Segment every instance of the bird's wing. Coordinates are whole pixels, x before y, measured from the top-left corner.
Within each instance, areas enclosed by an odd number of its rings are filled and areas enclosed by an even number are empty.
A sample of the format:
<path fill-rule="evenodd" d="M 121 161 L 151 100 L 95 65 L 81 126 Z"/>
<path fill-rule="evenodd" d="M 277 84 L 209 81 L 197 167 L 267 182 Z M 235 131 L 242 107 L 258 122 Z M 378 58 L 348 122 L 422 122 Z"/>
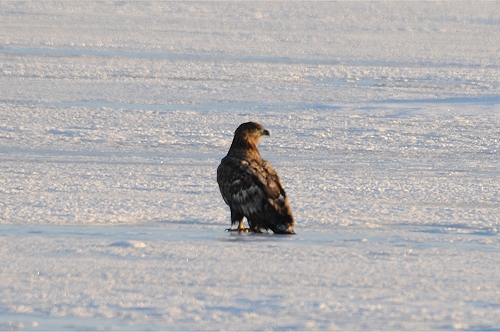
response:
<path fill-rule="evenodd" d="M 290 206 L 286 198 L 286 194 L 282 184 L 275 170 L 269 163 L 264 160 L 250 160 L 231 158 L 225 157 L 218 169 L 218 182 L 223 197 L 225 201 L 230 207 L 245 215 L 250 220 L 259 220 L 266 223 L 277 222 L 285 217 L 284 222 L 293 222 Z"/>
<path fill-rule="evenodd" d="M 282 216 L 287 215 L 291 215 L 291 209 L 289 205 L 284 187 L 274 168 L 273 168 L 271 164 L 262 159 L 258 166 L 254 169 L 256 173 L 256 177 L 260 183 L 260 187 L 265 193 L 267 197 L 267 201 L 274 209 L 278 214 Z M 268 218 L 271 216 L 267 216 Z"/>
<path fill-rule="evenodd" d="M 265 192 L 261 189 L 252 172 L 247 161 L 239 159 L 226 157 L 222 161 L 217 171 L 217 179 L 221 193 L 225 202 L 233 209 L 243 214 L 248 217 L 258 212 L 262 205 L 262 200 L 266 197 Z"/>

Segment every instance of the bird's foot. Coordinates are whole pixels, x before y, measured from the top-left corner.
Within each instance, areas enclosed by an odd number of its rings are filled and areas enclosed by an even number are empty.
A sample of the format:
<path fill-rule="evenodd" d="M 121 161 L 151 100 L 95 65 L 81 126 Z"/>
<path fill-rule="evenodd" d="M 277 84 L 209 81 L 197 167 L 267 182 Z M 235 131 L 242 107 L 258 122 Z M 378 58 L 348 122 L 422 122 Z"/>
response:
<path fill-rule="evenodd" d="M 228 228 L 230 229 L 226 229 L 226 231 L 233 232 L 245 233 L 248 232 L 253 232 L 253 230 L 249 228 L 238 228 L 234 229 Z"/>

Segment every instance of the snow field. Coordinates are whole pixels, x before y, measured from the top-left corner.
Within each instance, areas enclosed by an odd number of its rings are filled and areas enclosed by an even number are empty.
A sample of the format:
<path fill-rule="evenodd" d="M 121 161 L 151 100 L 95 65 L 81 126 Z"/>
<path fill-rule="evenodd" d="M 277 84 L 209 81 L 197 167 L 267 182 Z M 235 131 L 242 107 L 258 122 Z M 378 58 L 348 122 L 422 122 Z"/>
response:
<path fill-rule="evenodd" d="M 337 106 L 335 110 L 294 108 L 283 114 L 274 110 L 260 110 L 255 116 L 270 129 L 272 136 L 261 143 L 261 153 L 277 167 L 290 194 L 299 227 L 371 224 L 431 224 L 494 229 L 498 228 L 498 157 L 500 120 L 492 105 L 468 106 L 457 103 L 444 109 L 439 103 L 413 110 L 399 104 L 379 107 L 384 109 L 353 110 L 351 106 Z M 247 109 L 235 115 L 233 110 L 179 111 L 133 111 L 120 109 L 58 108 L 36 108 L 19 107 L 18 116 L 9 121 L 14 129 L 8 138 L 12 147 L 4 152 L 3 172 L 10 175 L 3 180 L 2 190 L 5 207 L 1 215 L 4 222 L 87 223 L 162 221 L 177 221 L 227 224 L 227 212 L 214 181 L 214 171 L 227 150 L 231 140 L 233 124 L 252 119 Z M 461 112 L 446 109 L 460 106 Z M 214 129 L 206 130 L 212 120 Z M 51 119 L 44 122 L 42 114 Z"/>
<path fill-rule="evenodd" d="M 209 330 L 353 330 L 500 329 L 499 241 L 500 207 L 500 123 L 499 2 L 314 2 L 310 3 L 144 2 L 5 2 L 0 2 L 0 273 L 0 329 L 43 330 Z M 229 226 L 229 212 L 219 194 L 215 179 L 216 168 L 230 145 L 234 129 L 244 121 L 260 121 L 272 134 L 260 143 L 261 154 L 275 166 L 286 187 L 297 221 L 296 236 L 232 234 L 223 231 Z"/>
<path fill-rule="evenodd" d="M 4 287 L 2 303 L 9 308 L 11 314 L 26 315 L 42 326 L 36 317 L 52 317 L 52 326 L 64 329 L 69 317 L 96 319 L 106 329 L 134 329 L 146 326 L 165 329 L 206 329 L 209 322 L 211 329 L 380 329 L 412 329 L 424 326 L 433 329 L 483 329 L 497 326 L 498 308 L 495 304 L 498 298 L 498 238 L 475 235 L 439 234 L 427 230 L 361 229 L 344 229 L 338 234 L 304 230 L 298 236 L 247 235 L 225 234 L 215 227 L 196 232 L 182 227 L 166 227 L 156 224 L 135 227 L 15 226 L 6 226 L 10 235 L 3 237 L 2 255 L 12 258 L 3 267 L 4 282 L 11 287 Z M 117 245 L 116 239 L 131 238 L 144 245 Z M 96 327 L 89 322 L 74 327 Z"/>

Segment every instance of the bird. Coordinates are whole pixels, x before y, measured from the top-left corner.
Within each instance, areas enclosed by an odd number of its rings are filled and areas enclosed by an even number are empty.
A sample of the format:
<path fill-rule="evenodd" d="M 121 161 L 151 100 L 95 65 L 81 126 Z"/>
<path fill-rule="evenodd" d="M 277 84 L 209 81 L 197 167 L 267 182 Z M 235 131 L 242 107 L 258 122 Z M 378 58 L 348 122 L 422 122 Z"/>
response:
<path fill-rule="evenodd" d="M 293 227 L 295 222 L 288 197 L 281 181 L 272 165 L 261 157 L 257 144 L 263 136 L 270 136 L 270 132 L 257 122 L 247 122 L 240 125 L 235 131 L 233 140 L 227 154 L 222 160 L 217 169 L 217 180 L 221 194 L 225 203 L 229 206 L 231 217 L 231 226 L 238 223 L 236 230 L 229 227 L 228 231 L 249 232 L 262 233 L 263 230 L 271 230 L 276 234 L 295 234 Z M 250 228 L 245 228 L 243 222 L 245 217 Z"/>

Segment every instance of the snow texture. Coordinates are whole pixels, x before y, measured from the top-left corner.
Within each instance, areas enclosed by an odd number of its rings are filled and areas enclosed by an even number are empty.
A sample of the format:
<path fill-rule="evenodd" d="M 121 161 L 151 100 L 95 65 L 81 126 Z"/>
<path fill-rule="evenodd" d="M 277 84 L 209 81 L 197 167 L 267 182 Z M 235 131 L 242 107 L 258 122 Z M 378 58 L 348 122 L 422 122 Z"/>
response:
<path fill-rule="evenodd" d="M 500 329 L 500 39 L 500 2 L 119 2 L 1 1 L 0 6 L 0 282 L 0 330 L 145 330 L 357 330 Z M 235 128 L 244 121 L 258 121 L 272 132 L 259 144 L 262 156 L 274 165 L 287 190 L 297 222 L 295 236 L 224 233 L 230 225 L 229 211 L 221 198 L 215 178 L 217 166 L 229 147 Z"/>

